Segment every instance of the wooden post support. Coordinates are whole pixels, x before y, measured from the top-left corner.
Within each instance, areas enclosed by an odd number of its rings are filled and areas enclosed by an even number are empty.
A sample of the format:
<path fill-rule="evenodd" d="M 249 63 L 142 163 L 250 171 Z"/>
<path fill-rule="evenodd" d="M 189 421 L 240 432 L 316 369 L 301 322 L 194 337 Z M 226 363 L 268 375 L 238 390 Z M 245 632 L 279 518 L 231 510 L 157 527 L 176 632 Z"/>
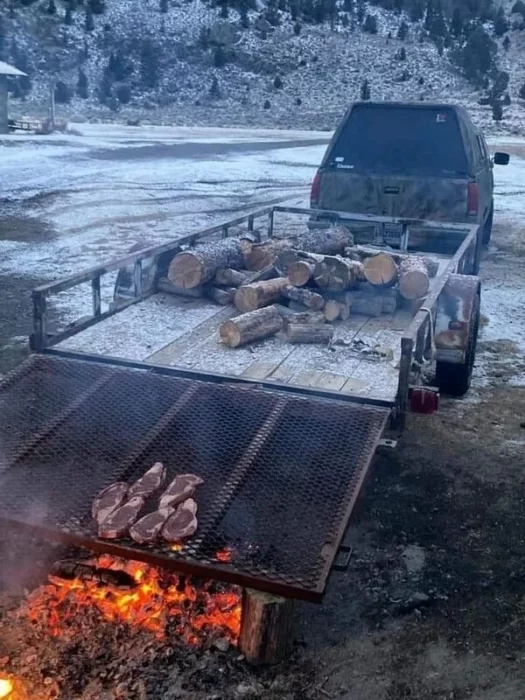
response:
<path fill-rule="evenodd" d="M 293 647 L 293 623 L 294 601 L 251 589 L 244 589 L 239 649 L 251 665 L 275 664 L 280 662 L 290 655 Z"/>

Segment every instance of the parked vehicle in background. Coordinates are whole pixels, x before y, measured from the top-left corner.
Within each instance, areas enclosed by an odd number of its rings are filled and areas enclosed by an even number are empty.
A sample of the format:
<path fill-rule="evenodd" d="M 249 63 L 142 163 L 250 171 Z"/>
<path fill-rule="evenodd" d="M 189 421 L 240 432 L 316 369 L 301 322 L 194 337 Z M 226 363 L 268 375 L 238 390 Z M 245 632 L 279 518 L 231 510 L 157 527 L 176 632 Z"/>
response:
<path fill-rule="evenodd" d="M 490 239 L 494 212 L 492 166 L 509 164 L 509 154 L 498 152 L 491 158 L 482 130 L 475 127 L 465 109 L 454 105 L 357 102 L 351 105 L 334 134 L 312 185 L 311 208 L 317 210 L 330 210 L 404 218 L 473 223 L 481 225 L 481 243 L 487 245 Z M 315 216 L 312 226 L 323 226 L 323 216 Z"/>

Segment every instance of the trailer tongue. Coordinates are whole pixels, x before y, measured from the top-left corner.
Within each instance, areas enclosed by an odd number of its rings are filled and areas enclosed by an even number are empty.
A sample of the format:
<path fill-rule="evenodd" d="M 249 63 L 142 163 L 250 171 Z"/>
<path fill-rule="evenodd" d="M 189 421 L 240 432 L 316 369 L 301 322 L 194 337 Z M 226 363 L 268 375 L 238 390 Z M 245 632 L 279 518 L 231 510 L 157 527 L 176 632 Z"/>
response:
<path fill-rule="evenodd" d="M 389 416 L 389 409 L 316 399 L 306 399 L 288 394 L 201 382 L 102 364 L 34 355 L 0 386 L 0 409 L 3 441 L 0 474 L 0 521 L 7 526 L 29 529 L 55 539 L 189 573 L 311 601 L 320 601 L 361 485 Z M 91 515 L 92 500 L 105 486 L 117 481 L 134 482 L 158 459 L 168 467 L 168 479 L 189 471 L 203 476 L 204 484 L 199 487 L 199 530 L 178 552 L 166 544 L 144 547 L 127 538 L 116 543 L 98 539 Z M 232 554 L 230 562 L 218 562 L 214 555 L 226 546 Z"/>

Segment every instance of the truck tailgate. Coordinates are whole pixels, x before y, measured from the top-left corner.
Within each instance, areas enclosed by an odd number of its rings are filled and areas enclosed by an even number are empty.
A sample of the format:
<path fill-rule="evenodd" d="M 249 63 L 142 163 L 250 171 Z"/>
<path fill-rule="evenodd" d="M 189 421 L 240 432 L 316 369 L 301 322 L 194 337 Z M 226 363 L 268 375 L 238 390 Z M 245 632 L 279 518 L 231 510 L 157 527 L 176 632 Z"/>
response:
<path fill-rule="evenodd" d="M 120 368 L 110 364 L 34 355 L 0 383 L 0 521 L 5 525 L 36 531 L 53 538 L 172 569 L 312 601 L 320 601 L 361 486 L 390 412 L 388 408 L 364 406 L 342 401 L 299 397 L 288 393 L 166 376 L 147 370 Z M 175 552 L 167 545 L 141 547 L 128 539 L 112 541 L 98 539 L 91 520 L 91 503 L 100 490 L 114 481 L 133 482 L 158 459 L 166 465 L 170 481 L 178 473 L 196 473 L 205 479 L 197 494 L 199 527 L 196 535 Z M 216 555 L 226 549 L 230 552 L 230 562 Z"/>
<path fill-rule="evenodd" d="M 330 169 L 321 171 L 321 195 L 322 209 L 417 219 L 446 220 L 458 222 L 465 220 L 467 212 L 468 183 L 466 178 L 412 177 L 404 177 L 400 175 L 376 175 L 354 174 L 347 170 L 335 170 Z"/>

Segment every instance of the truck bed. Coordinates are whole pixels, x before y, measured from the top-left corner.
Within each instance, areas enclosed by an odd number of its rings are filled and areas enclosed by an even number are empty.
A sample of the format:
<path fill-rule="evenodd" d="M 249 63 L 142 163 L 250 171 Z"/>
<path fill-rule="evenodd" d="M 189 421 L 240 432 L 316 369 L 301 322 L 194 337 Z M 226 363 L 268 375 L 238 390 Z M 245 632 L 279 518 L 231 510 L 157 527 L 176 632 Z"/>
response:
<path fill-rule="evenodd" d="M 397 392 L 402 335 L 412 320 L 412 314 L 405 310 L 376 317 L 355 314 L 347 321 L 334 323 L 334 342 L 331 348 L 320 345 L 290 345 L 282 334 L 247 346 L 233 349 L 219 343 L 218 329 L 222 322 L 239 314 L 234 307 L 221 307 L 205 299 L 191 299 L 158 293 L 56 346 L 60 349 L 110 356 L 164 366 L 179 367 L 196 371 L 272 381 L 298 386 L 314 387 L 393 403 Z"/>

